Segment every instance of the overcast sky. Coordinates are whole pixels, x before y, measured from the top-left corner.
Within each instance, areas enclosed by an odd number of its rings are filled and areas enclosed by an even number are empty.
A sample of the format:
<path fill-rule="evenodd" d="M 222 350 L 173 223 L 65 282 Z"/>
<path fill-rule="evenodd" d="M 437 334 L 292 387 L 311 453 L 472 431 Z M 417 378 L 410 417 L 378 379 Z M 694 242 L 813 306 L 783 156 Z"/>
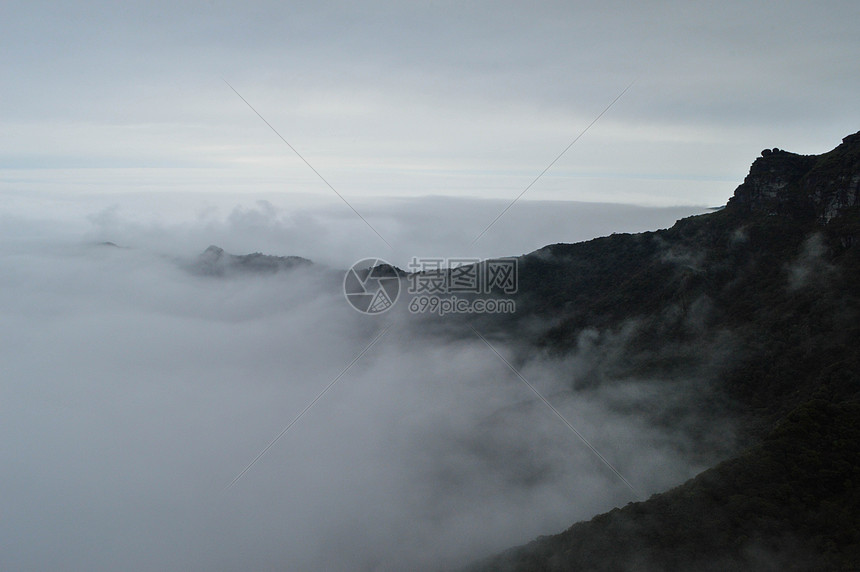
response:
<path fill-rule="evenodd" d="M 537 2 L 367 2 L 40 2 L 11 0 L 0 7 L 0 133 L 2 190 L 194 191 L 308 193 L 339 200 L 223 81 L 227 81 L 345 197 L 449 195 L 511 200 L 632 82 L 632 86 L 524 197 L 534 199 L 622 202 L 652 205 L 723 205 L 761 148 L 775 146 L 803 153 L 823 153 L 860 127 L 857 2 Z"/>

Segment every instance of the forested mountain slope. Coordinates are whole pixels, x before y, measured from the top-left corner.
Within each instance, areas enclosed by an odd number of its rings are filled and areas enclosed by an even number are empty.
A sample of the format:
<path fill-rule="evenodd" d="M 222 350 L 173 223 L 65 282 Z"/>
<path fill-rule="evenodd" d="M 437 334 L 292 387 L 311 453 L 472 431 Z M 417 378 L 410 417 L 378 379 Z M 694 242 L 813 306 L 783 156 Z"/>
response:
<path fill-rule="evenodd" d="M 764 151 L 723 210 L 682 220 L 668 230 L 632 235 L 614 235 L 583 243 L 550 245 L 521 259 L 517 317 L 500 327 L 520 327 L 540 349 L 562 355 L 579 347 L 584 336 L 623 335 L 622 357 L 614 356 L 612 374 L 593 383 L 645 375 L 671 378 L 679 371 L 692 371 L 708 362 L 714 399 L 726 404 L 739 425 L 744 447 L 736 455 L 678 488 L 575 525 L 560 535 L 542 538 L 477 565 L 474 570 L 611 570 L 850 569 L 860 561 L 860 404 L 860 199 L 860 133 L 846 137 L 838 148 L 819 156 L 801 156 L 776 149 Z M 537 315 L 553 321 L 550 328 L 526 327 Z"/>

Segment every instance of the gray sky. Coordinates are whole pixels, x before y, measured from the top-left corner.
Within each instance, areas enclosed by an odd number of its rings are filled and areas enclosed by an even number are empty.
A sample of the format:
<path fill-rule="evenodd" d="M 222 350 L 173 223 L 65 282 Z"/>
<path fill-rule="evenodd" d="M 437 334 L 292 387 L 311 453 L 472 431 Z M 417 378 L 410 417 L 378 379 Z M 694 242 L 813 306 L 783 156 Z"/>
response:
<path fill-rule="evenodd" d="M 525 196 L 530 199 L 620 202 L 653 205 L 723 205 L 761 148 L 776 146 L 803 153 L 823 153 L 860 126 L 857 20 L 860 14 L 858 2 L 737 2 L 549 3 L 253 2 L 52 2 L 4 1 L 0 23 L 0 133 L 1 190 L 38 192 L 220 191 L 230 193 L 306 193 L 338 199 L 221 80 L 226 79 L 347 198 L 446 195 L 511 200 L 633 81 L 633 86 Z"/>

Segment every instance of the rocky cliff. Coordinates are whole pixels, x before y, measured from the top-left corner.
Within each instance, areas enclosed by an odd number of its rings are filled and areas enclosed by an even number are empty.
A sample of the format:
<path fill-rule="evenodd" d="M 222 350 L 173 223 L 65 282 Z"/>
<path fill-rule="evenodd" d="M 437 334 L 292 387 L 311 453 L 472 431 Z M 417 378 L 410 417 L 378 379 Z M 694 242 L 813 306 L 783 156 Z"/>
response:
<path fill-rule="evenodd" d="M 764 150 L 761 157 L 752 164 L 749 174 L 735 192 L 728 206 L 744 211 L 763 213 L 773 215 L 784 214 L 800 220 L 814 219 L 823 224 L 828 224 L 842 212 L 860 206 L 860 132 L 843 138 L 843 143 L 828 153 L 815 156 L 804 156 L 778 149 Z"/>

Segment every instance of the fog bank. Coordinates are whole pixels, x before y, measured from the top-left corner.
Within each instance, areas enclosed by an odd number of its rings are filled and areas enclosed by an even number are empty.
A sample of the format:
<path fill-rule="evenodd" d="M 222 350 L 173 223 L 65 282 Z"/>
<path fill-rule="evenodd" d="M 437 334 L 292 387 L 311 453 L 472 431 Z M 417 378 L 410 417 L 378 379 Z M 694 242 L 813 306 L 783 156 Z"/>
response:
<path fill-rule="evenodd" d="M 188 272 L 200 244 L 215 242 L 239 252 L 279 246 L 273 254 L 313 255 L 314 240 L 290 242 L 296 231 L 265 205 L 234 208 L 224 220 L 135 222 L 107 211 L 82 223 L 70 216 L 53 224 L 7 212 L 0 252 L 0 362 L 3 366 L 0 424 L 7 441 L 1 452 L 0 567 L 12 570 L 433 570 L 457 565 L 637 499 L 533 394 L 477 336 L 430 336 L 403 311 L 372 317 L 356 313 L 344 300 L 335 266 L 314 265 L 276 274 L 216 277 Z M 587 354 L 561 359 L 534 356 L 516 362 L 521 373 L 635 486 L 647 495 L 680 482 L 704 467 L 690 461 L 688 437 L 629 413 L 638 402 L 660 403 L 660 379 L 573 392 L 574 382 L 591 363 Z M 339 381 L 231 487 L 227 485 L 338 375 Z M 504 357 L 523 356 L 516 336 L 491 342 Z M 320 237 L 326 248 L 348 241 L 335 230 Z M 444 237 L 466 234 L 453 218 L 453 226 L 435 225 Z M 348 366 L 384 328 L 389 328 L 361 358 Z M 513 237 L 542 236 L 533 225 Z M 330 255 L 332 265 L 351 256 L 349 251 Z M 450 244 L 442 238 L 426 247 L 432 251 Z M 122 247 L 97 244 L 111 238 Z"/>

